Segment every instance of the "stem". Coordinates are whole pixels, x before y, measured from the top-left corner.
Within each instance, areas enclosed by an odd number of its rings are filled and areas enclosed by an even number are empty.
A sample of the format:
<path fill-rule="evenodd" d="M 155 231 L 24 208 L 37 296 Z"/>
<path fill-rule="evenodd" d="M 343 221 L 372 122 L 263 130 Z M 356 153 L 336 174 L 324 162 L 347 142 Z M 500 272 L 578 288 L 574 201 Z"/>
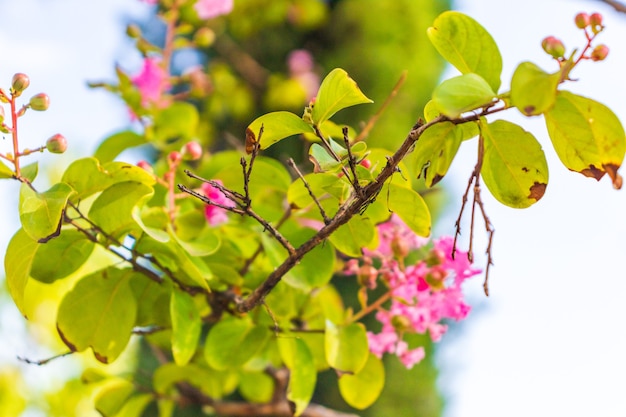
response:
<path fill-rule="evenodd" d="M 14 155 L 13 163 L 15 168 L 15 173 L 17 178 L 21 178 L 21 174 L 19 162 L 19 154 L 18 131 L 18 127 L 16 107 L 16 98 L 12 96 L 9 100 L 11 111 L 12 127 L 11 131 Z"/>
<path fill-rule="evenodd" d="M 374 302 L 356 314 L 352 317 L 351 322 L 356 322 L 367 315 L 376 310 L 380 308 L 382 304 L 390 299 L 392 295 L 392 291 L 390 290 Z"/>

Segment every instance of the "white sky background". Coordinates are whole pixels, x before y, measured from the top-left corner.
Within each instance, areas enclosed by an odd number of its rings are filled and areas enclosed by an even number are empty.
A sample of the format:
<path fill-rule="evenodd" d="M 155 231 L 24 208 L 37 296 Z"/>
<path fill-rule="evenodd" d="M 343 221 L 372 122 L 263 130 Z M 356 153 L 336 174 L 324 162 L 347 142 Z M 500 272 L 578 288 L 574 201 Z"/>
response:
<path fill-rule="evenodd" d="M 524 119 L 513 110 L 504 116 L 532 131 L 544 146 L 550 166 L 550 181 L 544 198 L 531 209 L 516 210 L 500 206 L 484 189 L 483 198 L 496 230 L 490 299 L 483 296 L 479 277 L 467 285 L 476 311 L 441 348 L 438 359 L 444 371 L 439 383 L 450 399 L 446 417 L 557 416 L 623 416 L 626 412 L 626 334 L 624 330 L 626 282 L 623 260 L 626 256 L 626 190 L 615 192 L 607 178 L 599 183 L 564 169 L 551 149 L 542 118 Z M 42 91 L 51 95 L 52 105 L 46 113 L 30 112 L 21 119 L 20 134 L 22 146 L 37 147 L 56 132 L 65 134 L 73 151 L 68 156 L 38 155 L 33 158 L 64 166 L 73 157 L 92 153 L 95 142 L 125 125 L 128 115 L 118 100 L 105 93 L 86 89 L 86 81 L 113 79 L 114 60 L 130 67 L 138 65 L 138 56 L 129 55 L 122 20 L 125 14 L 139 15 L 150 8 L 135 0 L 111 0 L 95 4 L 79 0 L 24 0 L 0 2 L 0 86 L 7 88 L 14 72 L 26 72 L 32 81 L 25 97 Z M 458 1 L 457 7 L 477 19 L 494 37 L 504 55 L 503 87 L 507 86 L 516 64 L 529 59 L 547 70 L 556 67 L 540 48 L 541 39 L 549 34 L 562 38 L 568 49 L 583 42 L 582 34 L 572 23 L 577 11 L 602 11 L 608 29 L 599 38 L 612 49 L 604 63 L 585 63 L 572 75 L 582 80 L 565 88 L 604 102 L 626 122 L 626 15 L 618 15 L 598 1 L 510 1 Z M 461 194 L 474 163 L 475 143 L 465 146 L 443 183 L 451 195 L 449 215 L 437 227 L 440 233 L 452 233 Z M 19 224 L 16 207 L 17 185 L 9 181 L 0 181 L 0 202 L 2 209 L 0 250 L 3 254 L 9 239 Z M 6 337 L 18 328 L 10 319 L 20 320 L 18 313 L 0 309 L 0 330 L 4 345 L 0 352 L 0 363 L 14 362 L 15 354 L 35 355 L 15 337 Z M 479 222 L 475 254 L 480 255 L 485 243 Z M 10 149 L 10 137 L 0 141 L 2 153 Z M 463 238 L 470 233 L 466 224 Z"/>

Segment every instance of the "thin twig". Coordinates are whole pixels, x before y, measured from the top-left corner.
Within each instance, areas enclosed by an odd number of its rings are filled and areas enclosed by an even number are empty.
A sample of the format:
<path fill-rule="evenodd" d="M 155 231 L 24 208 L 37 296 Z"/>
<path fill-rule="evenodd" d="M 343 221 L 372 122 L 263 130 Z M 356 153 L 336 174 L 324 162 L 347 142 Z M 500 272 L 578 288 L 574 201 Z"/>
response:
<path fill-rule="evenodd" d="M 370 118 L 365 126 L 357 136 L 354 140 L 355 143 L 361 141 L 365 139 L 380 117 L 398 93 L 401 87 L 404 83 L 406 79 L 408 73 L 405 69 L 402 73 L 399 79 L 396 83 L 391 92 L 387 97 L 381 106 L 374 115 Z"/>
<path fill-rule="evenodd" d="M 287 159 L 287 163 L 296 173 L 303 183 L 309 194 L 312 199 L 317 206 L 319 210 L 325 224 L 329 224 L 330 220 L 327 215 L 320 202 L 313 192 L 308 183 L 299 169 L 292 158 Z"/>
<path fill-rule="evenodd" d="M 613 0 L 599 0 L 602 2 L 612 7 L 618 12 L 622 13 L 626 13 L 626 5 L 620 2 Z"/>
<path fill-rule="evenodd" d="M 245 262 L 243 267 L 239 271 L 239 275 L 244 276 L 249 270 L 249 269 L 258 256 L 262 253 L 264 248 L 262 244 L 260 244 L 255 251 Z M 291 208 L 288 208 L 285 212 L 281 218 L 276 224 L 276 229 L 280 229 L 280 228 L 284 223 L 291 215 Z"/>
<path fill-rule="evenodd" d="M 45 359 L 39 360 L 33 360 L 23 357 L 18 356 L 17 359 L 25 363 L 39 366 L 44 365 L 52 361 L 53 360 L 67 356 L 72 354 L 76 352 L 72 351 L 68 351 Z"/>
<path fill-rule="evenodd" d="M 356 170 L 356 160 L 352 152 L 351 146 L 348 135 L 348 128 L 344 126 L 342 130 L 344 142 L 346 147 L 348 158 L 348 162 L 350 169 L 352 173 L 352 178 L 351 182 L 357 194 L 361 195 L 362 191 L 359 183 L 358 176 Z"/>

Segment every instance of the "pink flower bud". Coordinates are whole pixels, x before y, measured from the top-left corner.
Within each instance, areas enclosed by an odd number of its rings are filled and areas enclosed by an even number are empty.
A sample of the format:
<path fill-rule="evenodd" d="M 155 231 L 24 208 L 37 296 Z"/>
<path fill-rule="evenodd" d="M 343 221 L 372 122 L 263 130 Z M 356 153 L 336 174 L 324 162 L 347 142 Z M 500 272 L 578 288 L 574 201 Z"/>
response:
<path fill-rule="evenodd" d="M 542 47 L 544 51 L 550 55 L 555 58 L 562 58 L 565 53 L 565 48 L 564 44 L 560 40 L 553 36 L 547 36 L 542 42 Z"/>
<path fill-rule="evenodd" d="M 185 144 L 181 151 L 183 159 L 188 160 L 192 160 L 192 161 L 200 159 L 202 155 L 203 151 L 202 147 L 197 141 L 193 141 Z"/>
<path fill-rule="evenodd" d="M 25 74 L 21 73 L 17 73 L 12 77 L 11 91 L 12 95 L 16 97 L 20 96 L 23 91 L 28 87 L 30 83 L 30 78 Z"/>
<path fill-rule="evenodd" d="M 592 51 L 590 57 L 593 61 L 600 61 L 604 60 L 607 56 L 609 52 L 609 48 L 605 45 L 597 45 Z"/>
<path fill-rule="evenodd" d="M 361 160 L 360 165 L 366 168 L 367 169 L 371 168 L 372 165 L 370 160 L 366 159 L 362 159 L 364 160 Z"/>
<path fill-rule="evenodd" d="M 48 95 L 44 93 L 40 93 L 30 98 L 29 105 L 31 109 L 38 111 L 43 111 L 47 110 L 50 104 L 50 100 Z"/>
<path fill-rule="evenodd" d="M 182 156 L 180 152 L 176 151 L 173 151 L 169 153 L 168 158 L 170 165 L 176 165 L 180 163 L 182 159 Z"/>
<path fill-rule="evenodd" d="M 603 18 L 603 16 L 599 13 L 593 13 L 590 17 L 590 24 L 593 26 L 602 26 Z"/>
<path fill-rule="evenodd" d="M 137 162 L 137 166 L 143 169 L 148 172 L 153 173 L 153 168 L 151 165 L 151 164 L 144 160 L 140 160 L 142 161 Z"/>
<path fill-rule="evenodd" d="M 589 26 L 590 24 L 590 16 L 586 13 L 578 13 L 575 17 L 575 23 L 578 28 L 583 29 Z"/>
<path fill-rule="evenodd" d="M 64 153 L 67 149 L 68 143 L 67 145 L 67 140 L 63 135 L 59 134 L 55 134 L 47 140 L 46 145 L 47 150 L 52 153 L 59 154 Z"/>

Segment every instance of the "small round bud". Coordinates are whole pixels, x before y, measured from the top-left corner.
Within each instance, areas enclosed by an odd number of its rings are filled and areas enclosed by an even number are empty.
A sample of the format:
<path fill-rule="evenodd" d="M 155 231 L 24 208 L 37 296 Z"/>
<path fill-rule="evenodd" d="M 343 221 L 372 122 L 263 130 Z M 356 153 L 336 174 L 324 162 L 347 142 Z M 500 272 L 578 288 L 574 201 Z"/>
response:
<path fill-rule="evenodd" d="M 63 135 L 59 134 L 55 134 L 46 141 L 46 147 L 49 152 L 59 154 L 64 153 L 67 149 L 68 143 L 67 145 L 67 140 Z"/>
<path fill-rule="evenodd" d="M 578 28 L 583 29 L 589 26 L 590 24 L 590 16 L 586 13 L 578 13 L 575 17 L 575 23 Z"/>
<path fill-rule="evenodd" d="M 139 160 L 141 161 L 137 162 L 137 166 L 143 169 L 148 172 L 153 173 L 153 168 L 151 165 L 151 164 L 144 160 Z"/>
<path fill-rule="evenodd" d="M 609 48 L 605 45 L 597 45 L 592 51 L 590 56 L 591 60 L 596 61 L 600 61 L 604 60 L 607 56 L 609 52 Z"/>
<path fill-rule="evenodd" d="M 560 40 L 553 36 L 550 36 L 545 38 L 542 42 L 542 47 L 544 51 L 550 55 L 555 58 L 562 58 L 565 53 L 565 48 L 564 44 Z"/>
<path fill-rule="evenodd" d="M 30 78 L 25 74 L 21 73 L 17 73 L 12 77 L 11 90 L 11 94 L 16 97 L 20 96 L 23 91 L 28 87 L 30 83 Z"/>
<path fill-rule="evenodd" d="M 210 28 L 206 27 L 202 27 L 196 32 L 193 39 L 197 47 L 204 48 L 210 47 L 214 43 L 216 36 L 214 31 Z"/>
<path fill-rule="evenodd" d="M 182 159 L 182 156 L 180 152 L 176 151 L 173 151 L 169 153 L 168 158 L 170 165 L 176 165 L 180 163 Z"/>
<path fill-rule="evenodd" d="M 5 118 L 5 111 L 3 107 L 1 105 L 0 107 L 0 124 L 2 124 L 4 122 Z"/>
<path fill-rule="evenodd" d="M 44 93 L 40 93 L 30 98 L 29 105 L 31 109 L 38 111 L 43 111 L 47 110 L 50 104 L 50 100 L 48 95 Z"/>
<path fill-rule="evenodd" d="M 590 24 L 595 27 L 596 26 L 602 26 L 603 18 L 603 16 L 599 13 L 592 13 L 590 17 Z"/>
<path fill-rule="evenodd" d="M 367 159 L 364 159 L 360 161 L 360 165 L 366 168 L 366 169 L 370 169 L 372 165 L 371 161 Z"/>
<path fill-rule="evenodd" d="M 203 151 L 202 147 L 197 141 L 193 141 L 185 144 L 182 149 L 181 152 L 183 159 L 188 160 L 194 161 L 200 159 L 202 155 Z"/>
<path fill-rule="evenodd" d="M 126 29 L 126 34 L 133 39 L 140 38 L 142 34 L 142 32 L 139 26 L 135 24 L 129 24 Z"/>

